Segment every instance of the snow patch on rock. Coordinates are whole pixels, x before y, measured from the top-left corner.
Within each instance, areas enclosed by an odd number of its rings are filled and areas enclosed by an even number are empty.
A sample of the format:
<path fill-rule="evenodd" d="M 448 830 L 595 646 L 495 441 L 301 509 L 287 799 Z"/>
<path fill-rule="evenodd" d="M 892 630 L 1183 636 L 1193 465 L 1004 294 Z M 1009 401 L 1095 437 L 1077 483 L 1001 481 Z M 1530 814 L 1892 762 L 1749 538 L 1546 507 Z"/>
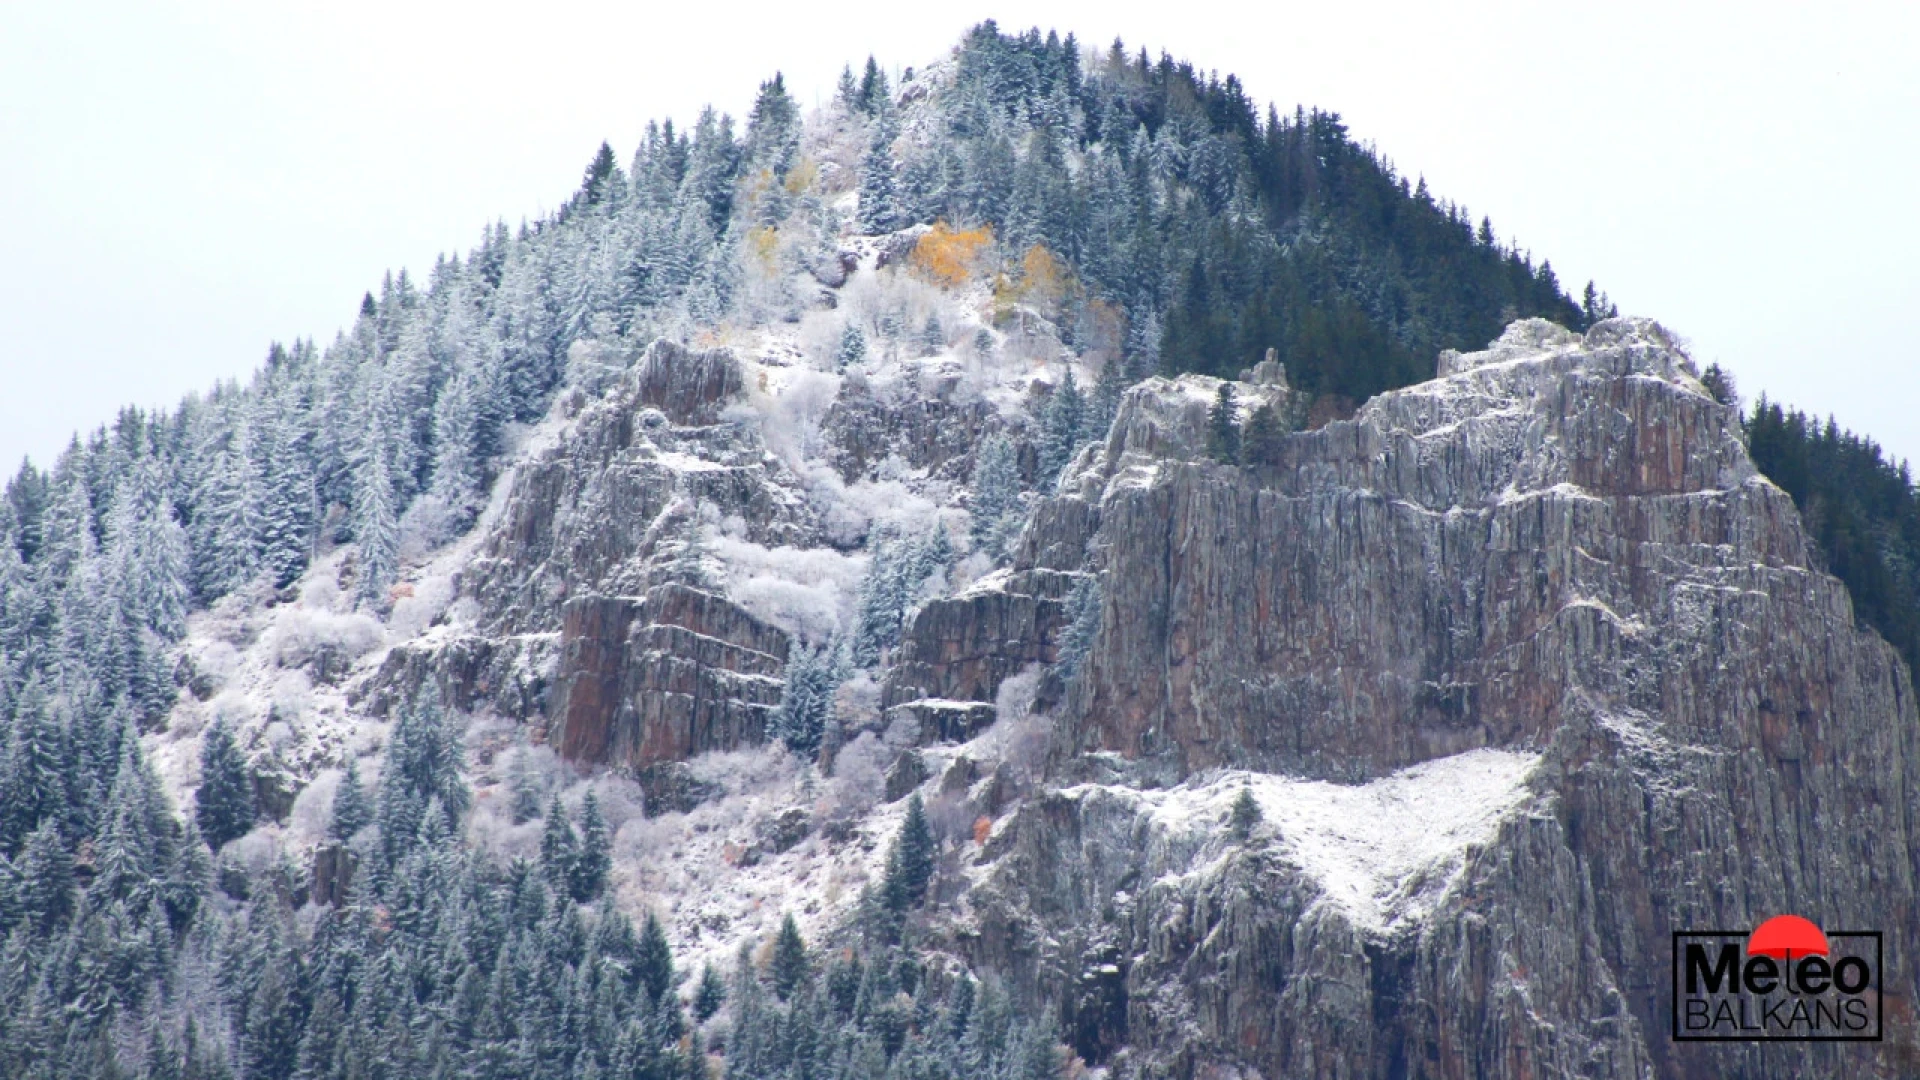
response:
<path fill-rule="evenodd" d="M 1363 785 L 1346 785 L 1239 771 L 1218 772 L 1203 781 L 1168 790 L 1140 792 L 1154 825 L 1171 833 L 1218 833 L 1242 787 L 1251 790 L 1262 812 L 1263 824 L 1253 835 L 1319 885 L 1326 901 L 1338 906 L 1357 927 L 1385 934 L 1430 912 L 1459 875 L 1472 848 L 1492 841 L 1499 827 L 1521 811 L 1532 795 L 1528 780 L 1541 760 L 1539 755 L 1492 749 L 1479 749 L 1413 766 Z"/>

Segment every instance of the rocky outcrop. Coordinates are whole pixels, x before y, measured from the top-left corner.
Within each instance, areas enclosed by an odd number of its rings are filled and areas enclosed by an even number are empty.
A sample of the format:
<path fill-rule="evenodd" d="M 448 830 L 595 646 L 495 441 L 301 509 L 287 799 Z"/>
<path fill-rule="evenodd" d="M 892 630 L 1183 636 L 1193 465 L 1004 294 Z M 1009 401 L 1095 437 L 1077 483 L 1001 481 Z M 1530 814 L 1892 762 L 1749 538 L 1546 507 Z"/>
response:
<path fill-rule="evenodd" d="M 675 424 L 711 424 L 717 421 L 723 408 L 743 392 L 741 365 L 729 349 L 692 350 L 664 338 L 651 344 L 632 376 L 632 395 L 640 404 L 661 410 Z"/>
<path fill-rule="evenodd" d="M 589 596 L 573 598 L 565 605 L 553 699 L 550 741 L 563 759 L 637 769 L 716 750 L 728 750 L 763 741 L 768 714 L 779 702 L 788 644 L 785 635 L 717 595 L 670 582 L 654 588 L 643 598 Z"/>
<path fill-rule="evenodd" d="M 535 717 L 544 711 L 558 640 L 557 634 L 543 633 L 490 637 L 481 635 L 435 633 L 390 649 L 373 678 L 356 689 L 356 700 L 375 715 L 392 715 L 392 709 L 431 682 L 446 705 L 468 713 L 483 707 L 516 718 Z"/>
<path fill-rule="evenodd" d="M 912 394 L 902 401 L 892 402 L 857 388 L 842 393 L 823 417 L 822 430 L 829 443 L 827 459 L 847 482 L 869 475 L 877 466 L 891 458 L 911 467 L 962 481 L 970 471 L 974 448 L 988 435 L 1000 430 L 1005 425 L 992 405 L 980 399 L 963 402 L 954 400 L 953 385 L 960 377 L 957 372 L 936 380 L 929 394 Z"/>
<path fill-rule="evenodd" d="M 784 635 L 720 599 L 710 606 L 686 598 L 707 592 L 670 587 L 677 580 L 706 581 L 717 569 L 688 546 L 690 537 L 723 520 L 737 522 L 740 538 L 759 544 L 811 546 L 817 539 L 816 515 L 799 482 L 763 442 L 757 424 L 727 412 L 743 395 L 742 365 L 729 350 L 693 350 L 662 339 L 560 428 L 530 448 L 514 470 L 505 499 L 458 579 L 458 593 L 477 613 L 465 632 L 436 631 L 392 650 L 378 673 L 355 692 L 380 712 L 430 678 L 447 701 L 462 710 L 486 709 L 534 722 L 553 720 L 569 740 L 563 751 L 581 760 L 631 764 L 758 739 L 786 648 Z"/>
<path fill-rule="evenodd" d="M 887 710 L 927 700 L 915 712 L 953 711 L 947 703 L 992 702 L 1002 681 L 1032 664 L 1050 664 L 1057 659 L 1058 632 L 1065 622 L 1065 600 L 1077 575 L 1039 568 L 1029 568 L 1018 572 L 993 574 L 957 596 L 929 601 L 916 611 L 904 632 L 902 646 L 884 685 L 882 704 Z M 932 727 L 954 731 L 950 720 L 930 717 Z M 963 730 L 976 726 L 978 717 L 958 720 Z"/>
<path fill-rule="evenodd" d="M 637 596 L 669 576 L 663 566 L 680 548 L 693 517 L 737 520 L 744 538 L 760 544 L 810 546 L 818 536 L 813 513 L 796 478 L 766 449 L 755 424 L 721 418 L 725 404 L 740 392 L 739 363 L 725 350 L 697 352 L 657 341 L 605 397 L 586 407 L 560 437 L 533 451 L 518 465 L 503 509 L 461 578 L 461 592 L 480 603 L 480 629 L 489 635 L 558 631 L 563 602 L 575 594 Z"/>
<path fill-rule="evenodd" d="M 1057 1002 L 1090 1061 L 1126 1052 L 1177 1075 L 1362 1077 L 1644 1077 L 1895 1075 L 1889 1044 L 1675 1044 L 1669 1038 L 1671 932 L 1745 926 L 1789 910 L 1831 927 L 1874 926 L 1903 941 L 1915 935 L 1920 728 L 1909 674 L 1879 637 L 1856 627 L 1845 588 L 1814 565 L 1790 499 L 1752 470 L 1734 413 L 1705 394 L 1682 351 L 1654 323 L 1610 319 L 1581 337 L 1541 322 L 1518 324 L 1487 353 L 1444 358 L 1440 379 L 1375 398 L 1351 420 L 1288 436 L 1278 464 L 1254 471 L 1196 460 L 1195 380 L 1151 381 L 1130 391 L 1106 446 L 1084 457 L 1030 524 L 1013 576 L 1078 553 L 1103 581 L 1101 629 L 1057 722 L 1056 789 L 1017 808 L 980 855 L 988 876 L 948 927 L 955 950 Z M 1259 791 L 1268 821 L 1241 842 L 1223 824 L 1239 783 Z M 1915 1002 L 1916 967 L 1895 949 L 1883 983 L 1891 1016 Z M 921 647 L 993 634 L 915 629 Z"/>

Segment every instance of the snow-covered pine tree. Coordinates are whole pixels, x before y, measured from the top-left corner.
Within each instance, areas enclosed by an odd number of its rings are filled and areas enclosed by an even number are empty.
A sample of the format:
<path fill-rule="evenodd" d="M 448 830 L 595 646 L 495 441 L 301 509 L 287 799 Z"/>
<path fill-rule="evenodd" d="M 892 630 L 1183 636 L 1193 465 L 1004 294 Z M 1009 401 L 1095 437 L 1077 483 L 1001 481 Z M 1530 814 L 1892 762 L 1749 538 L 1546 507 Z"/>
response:
<path fill-rule="evenodd" d="M 1015 531 L 1022 503 L 1017 453 L 1011 441 L 1004 435 L 996 433 L 983 440 L 977 453 L 972 477 L 971 510 L 971 535 L 974 550 L 986 552 L 995 561 L 1003 558 Z"/>
<path fill-rule="evenodd" d="M 290 401 L 275 400 L 267 435 L 267 465 L 261 499 L 261 563 L 276 587 L 288 586 L 304 571 L 312 556 L 317 507 L 311 443 L 299 413 Z"/>
<path fill-rule="evenodd" d="M 688 157 L 682 194 L 705 208 L 707 221 L 716 233 L 725 231 L 731 216 L 734 184 L 739 164 L 739 149 L 733 134 L 731 118 L 714 112 L 710 106 L 699 114 Z"/>
<path fill-rule="evenodd" d="M 216 443 L 203 459 L 209 462 L 196 495 L 192 547 L 196 592 L 205 601 L 216 599 L 249 579 L 258 568 L 261 542 L 261 484 L 251 445 L 251 427 L 242 420 L 226 437 L 216 437 Z"/>
<path fill-rule="evenodd" d="M 578 839 L 557 791 L 551 797 L 546 811 L 539 853 L 539 863 L 541 872 L 556 896 L 564 899 L 570 897 L 578 847 Z"/>
<path fill-rule="evenodd" d="M 871 235 L 882 235 L 901 228 L 905 222 L 895 174 L 896 164 L 891 146 L 897 134 L 889 116 L 883 112 L 875 117 L 869 143 L 860 165 L 857 222 L 862 232 Z"/>
<path fill-rule="evenodd" d="M 200 759 L 200 783 L 196 795 L 195 817 L 200 831 L 210 847 L 216 851 L 253 828 L 256 813 L 252 770 L 236 743 L 230 726 L 225 720 L 218 720 L 208 728 L 203 738 Z"/>
<path fill-rule="evenodd" d="M 1049 490 L 1079 447 L 1086 424 L 1085 400 L 1070 369 L 1065 374 L 1045 407 L 1042 418 L 1039 477 L 1042 491 Z"/>
<path fill-rule="evenodd" d="M 859 108 L 870 115 L 883 111 L 891 106 L 891 92 L 886 74 L 871 54 L 867 59 L 859 85 L 856 98 Z"/>
<path fill-rule="evenodd" d="M 937 312 L 929 315 L 920 333 L 919 342 L 922 355 L 927 356 L 937 355 L 946 349 L 946 331 Z"/>
<path fill-rule="evenodd" d="M 478 510 L 486 458 L 482 445 L 485 402 L 494 395 L 489 379 L 477 363 L 464 363 L 458 366 L 438 397 L 433 416 L 434 464 L 430 492 L 444 502 L 458 527 L 464 527 Z"/>
<path fill-rule="evenodd" d="M 916 592 L 929 579 L 938 574 L 945 573 L 952 565 L 954 554 L 951 538 L 944 523 L 936 519 L 930 526 L 926 535 L 915 549 L 915 561 L 912 576 Z"/>
<path fill-rule="evenodd" d="M 770 721 L 770 737 L 779 739 L 796 755 L 808 759 L 819 751 L 821 740 L 833 711 L 835 693 L 845 677 L 843 651 L 839 646 L 830 644 L 817 649 L 798 643 L 790 654 L 785 672 L 782 698 Z"/>
<path fill-rule="evenodd" d="M 1102 591 L 1099 579 L 1093 574 L 1082 575 L 1068 596 L 1065 608 L 1067 624 L 1060 640 L 1057 669 L 1063 681 L 1071 681 L 1079 672 L 1090 651 L 1102 617 Z"/>
<path fill-rule="evenodd" d="M 186 616 L 191 599 L 187 537 L 167 500 L 157 464 L 138 466 L 123 487 L 119 502 L 124 505 L 124 513 L 117 517 L 109 544 L 117 548 L 114 557 L 120 568 L 119 586 L 121 602 L 131 618 L 168 642 L 178 640 L 185 632 Z"/>
<path fill-rule="evenodd" d="M 789 1000 L 811 976 L 811 963 L 804 940 L 791 913 L 783 917 L 781 926 L 776 936 L 769 970 L 776 997 L 783 1002 Z"/>
<path fill-rule="evenodd" d="M 355 594 L 360 602 L 376 607 L 385 604 L 388 589 L 398 571 L 398 529 L 396 499 L 384 453 L 379 450 L 381 441 L 376 435 L 369 438 L 371 449 L 359 467 L 354 502 L 354 536 L 359 548 Z"/>
<path fill-rule="evenodd" d="M 1232 804 L 1229 819 L 1230 830 L 1237 839 L 1243 842 L 1249 839 L 1254 829 L 1262 819 L 1262 812 L 1249 786 L 1243 786 Z"/>
<path fill-rule="evenodd" d="M 937 853 L 937 844 L 919 794 L 915 792 L 910 796 L 901 828 L 890 851 L 881 892 L 888 907 L 897 912 L 919 905 L 923 900 L 934 872 Z"/>
<path fill-rule="evenodd" d="M 507 763 L 506 780 L 509 793 L 509 814 L 513 824 L 520 825 L 541 815 L 541 781 L 533 767 L 531 749 L 523 742 L 510 752 Z"/>
<path fill-rule="evenodd" d="M 612 863 L 612 838 L 596 797 L 590 789 L 583 798 L 579 821 L 579 843 L 568 875 L 571 895 L 576 902 L 589 903 L 598 898 L 605 888 Z"/>
<path fill-rule="evenodd" d="M 473 798 L 460 770 L 464 754 L 460 734 L 453 728 L 442 705 L 437 685 L 429 679 L 413 700 L 399 708 L 399 717 L 390 733 L 375 802 L 374 820 L 379 829 L 382 849 L 389 861 L 395 864 L 408 852 L 418 834 L 428 807 L 438 805 L 449 834 L 456 832 Z"/>
<path fill-rule="evenodd" d="M 848 112 L 852 112 L 861 109 L 858 85 L 849 65 L 843 67 L 843 71 L 836 84 L 835 102 Z"/>
<path fill-rule="evenodd" d="M 724 982 L 715 966 L 710 962 L 705 965 L 692 1002 L 694 1016 L 697 1022 L 704 1023 L 718 1013 L 726 998 L 726 990 Z"/>
<path fill-rule="evenodd" d="M 871 554 L 868 570 L 859 589 L 856 627 L 852 642 L 852 657 L 856 666 L 866 668 L 876 665 L 887 651 L 899 642 L 900 616 L 908 590 L 912 553 L 905 549 L 900 538 L 888 531 L 880 531 L 870 543 Z"/>
<path fill-rule="evenodd" d="M 841 370 L 865 360 L 868 351 L 866 336 L 856 321 L 849 319 L 845 324 L 835 356 L 836 366 Z"/>
<path fill-rule="evenodd" d="M 799 143 L 799 109 L 784 85 L 783 76 L 777 72 L 774 77 L 760 85 L 748 122 L 745 140 L 745 152 L 750 169 L 767 169 L 776 180 L 784 180 L 797 154 Z"/>
<path fill-rule="evenodd" d="M 1158 314 L 1149 300 L 1143 300 L 1135 306 L 1135 312 L 1129 319 L 1124 355 L 1126 372 L 1129 382 L 1141 380 L 1159 372 L 1161 365 L 1160 341 L 1162 333 Z"/>
<path fill-rule="evenodd" d="M 637 979 L 649 1001 L 662 1001 L 674 984 L 674 964 L 664 928 L 655 914 L 649 910 L 643 923 L 635 966 Z"/>
<path fill-rule="evenodd" d="M 333 797 L 328 832 L 329 839 L 344 844 L 372 821 L 373 810 L 360 776 L 357 758 L 350 757 Z"/>
<path fill-rule="evenodd" d="M 74 877 L 73 857 L 55 821 L 50 818 L 41 823 L 28 837 L 18 863 L 18 881 L 14 895 L 15 916 L 21 923 L 47 933 L 63 925 L 73 909 Z"/>

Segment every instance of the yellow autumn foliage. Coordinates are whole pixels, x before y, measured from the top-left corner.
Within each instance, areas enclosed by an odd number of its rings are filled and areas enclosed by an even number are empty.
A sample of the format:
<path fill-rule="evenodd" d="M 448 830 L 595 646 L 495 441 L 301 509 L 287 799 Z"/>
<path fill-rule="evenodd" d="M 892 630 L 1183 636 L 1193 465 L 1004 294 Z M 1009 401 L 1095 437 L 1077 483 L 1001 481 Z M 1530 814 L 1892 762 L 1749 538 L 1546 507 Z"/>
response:
<path fill-rule="evenodd" d="M 924 277 L 944 287 L 956 288 L 966 283 L 994 239 L 990 226 L 956 231 L 944 221 L 939 221 L 918 240 L 909 258 L 909 265 Z"/>
<path fill-rule="evenodd" d="M 1064 298 L 1071 283 L 1070 272 L 1063 262 L 1043 245 L 1036 243 L 1029 248 L 1022 258 L 1021 271 L 1021 285 L 1026 301 L 1043 310 L 1050 309 Z"/>
<path fill-rule="evenodd" d="M 1014 314 L 1015 308 L 1028 307 L 1048 318 L 1054 317 L 1061 305 L 1074 291 L 1075 283 L 1071 270 L 1062 260 L 1043 245 L 1036 243 L 1027 249 L 1020 261 L 1017 275 L 1002 273 L 996 276 L 994 283 L 994 319 L 1000 323 Z"/>
<path fill-rule="evenodd" d="M 812 158 L 801 158 L 787 172 L 783 185 L 790 194 L 799 195 L 812 188 L 819 176 L 819 166 Z"/>
<path fill-rule="evenodd" d="M 747 237 L 750 249 L 762 265 L 770 269 L 774 267 L 779 236 L 776 229 L 770 226 L 760 226 L 750 230 Z"/>

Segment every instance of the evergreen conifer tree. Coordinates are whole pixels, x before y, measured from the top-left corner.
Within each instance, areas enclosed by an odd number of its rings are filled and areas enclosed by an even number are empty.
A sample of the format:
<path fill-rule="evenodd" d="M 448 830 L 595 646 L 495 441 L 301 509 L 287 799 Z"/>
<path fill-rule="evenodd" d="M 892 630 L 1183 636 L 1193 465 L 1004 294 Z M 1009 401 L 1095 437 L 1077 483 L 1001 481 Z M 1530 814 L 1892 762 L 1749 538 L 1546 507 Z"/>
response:
<path fill-rule="evenodd" d="M 18 863 L 18 878 L 14 900 L 20 921 L 46 935 L 63 925 L 73 910 L 74 870 L 72 855 L 54 820 L 50 818 L 41 823 L 29 837 Z"/>
<path fill-rule="evenodd" d="M 533 767 L 531 750 L 523 743 L 512 750 L 507 763 L 507 784 L 509 792 L 509 813 L 513 824 L 518 825 L 539 817 L 541 808 L 541 782 Z"/>
<path fill-rule="evenodd" d="M 262 564 L 277 589 L 291 584 L 305 569 L 312 553 L 316 496 L 308 442 L 293 411 L 282 406 L 271 431 L 270 453 L 262 494 L 261 534 Z"/>
<path fill-rule="evenodd" d="M 775 994 L 782 1002 L 791 998 L 810 977 L 811 965 L 806 945 L 790 912 L 784 918 L 775 940 L 770 969 Z"/>
<path fill-rule="evenodd" d="M 254 828 L 255 810 L 252 770 L 234 740 L 231 728 L 223 719 L 208 727 L 203 739 L 200 757 L 201 781 L 196 796 L 195 818 L 201 833 L 215 851 Z"/>
<path fill-rule="evenodd" d="M 246 1023 L 241 1042 L 243 1067 L 248 1077 L 291 1078 L 298 1061 L 301 1017 L 297 1014 L 300 1006 L 285 963 L 271 962 L 264 966 L 260 979 L 250 997 L 246 1011 Z"/>
<path fill-rule="evenodd" d="M 643 924 L 635 965 L 639 983 L 650 1001 L 658 1002 L 664 999 L 673 985 L 674 977 L 672 957 L 663 926 L 650 910 Z"/>
<path fill-rule="evenodd" d="M 1069 368 L 1045 408 L 1042 420 L 1040 479 L 1043 491 L 1049 489 L 1079 448 L 1086 419 L 1085 401 Z"/>
<path fill-rule="evenodd" d="M 858 223 L 861 231 L 869 235 L 880 235 L 892 232 L 906 224 L 895 175 L 896 165 L 891 146 L 896 133 L 889 119 L 883 114 L 876 117 L 871 138 L 861 162 L 858 192 Z"/>
<path fill-rule="evenodd" d="M 63 818 L 69 808 L 70 749 L 65 729 L 56 716 L 37 673 L 33 673 L 18 694 L 9 745 L 0 782 L 0 824 L 4 824 L 3 847 L 14 852 L 43 821 Z"/>
<path fill-rule="evenodd" d="M 891 94 L 887 77 L 871 54 L 867 59 L 857 92 L 857 102 L 860 109 L 870 115 L 882 112 L 891 105 Z"/>
<path fill-rule="evenodd" d="M 1250 467 L 1261 467 L 1276 464 L 1279 458 L 1282 436 L 1277 413 L 1271 403 L 1262 402 L 1250 415 L 1246 425 L 1241 447 L 1241 462 Z"/>
<path fill-rule="evenodd" d="M 1262 819 L 1262 812 L 1252 793 L 1251 786 L 1243 786 L 1231 807 L 1229 823 L 1230 829 L 1235 837 L 1243 842 L 1249 839 L 1253 830 Z"/>
<path fill-rule="evenodd" d="M 836 84 L 835 101 L 848 112 L 856 111 L 862 108 L 859 95 L 859 88 L 849 65 L 843 67 L 843 71 Z"/>
<path fill-rule="evenodd" d="M 770 170 L 776 180 L 784 179 L 797 153 L 799 137 L 799 109 L 786 88 L 782 74 L 776 73 L 774 78 L 761 84 L 749 117 L 746 139 L 748 159 L 754 167 Z"/>
<path fill-rule="evenodd" d="M 248 580 L 259 567 L 263 527 L 261 516 L 262 490 L 250 425 L 241 419 L 230 436 L 213 449 L 202 485 L 195 498 L 195 533 L 192 546 L 198 592 L 204 600 L 215 599 Z"/>
<path fill-rule="evenodd" d="M 1207 454 L 1217 461 L 1232 464 L 1239 460 L 1239 429 L 1236 419 L 1236 409 L 1232 382 L 1222 381 L 1214 402 L 1209 411 L 1207 421 Z"/>
<path fill-rule="evenodd" d="M 1076 676 L 1091 650 L 1101 620 L 1102 592 L 1099 580 L 1095 575 L 1088 574 L 1081 577 L 1068 597 L 1066 607 L 1067 626 L 1061 638 L 1057 666 L 1062 679 L 1069 682 Z"/>
<path fill-rule="evenodd" d="M 897 911 L 918 905 L 924 898 L 935 868 L 936 844 L 921 798 L 917 792 L 910 796 L 900 832 L 891 851 L 883 884 L 883 894 L 887 906 Z"/>
<path fill-rule="evenodd" d="M 771 735 L 783 741 L 794 754 L 807 758 L 818 752 L 822 738 L 833 712 L 835 694 L 845 675 L 840 649 L 832 644 L 815 649 L 800 643 L 794 646 L 788 661 L 781 700 L 771 720 Z"/>
<path fill-rule="evenodd" d="M 435 407 L 433 423 L 434 453 L 432 493 L 443 500 L 458 524 L 464 526 L 478 508 L 485 464 L 483 428 L 486 423 L 485 411 L 492 391 L 485 374 L 475 363 L 461 365 L 441 393 Z"/>
<path fill-rule="evenodd" d="M 920 344 L 922 355 L 929 356 L 937 355 L 946 349 L 946 331 L 937 312 L 929 315 L 920 333 Z"/>
<path fill-rule="evenodd" d="M 854 364 L 860 363 L 866 358 L 868 349 L 865 335 L 857 323 L 849 318 L 843 331 L 835 357 L 836 364 L 842 371 Z"/>
<path fill-rule="evenodd" d="M 578 840 L 557 792 L 551 798 L 547 809 L 540 847 L 539 859 L 541 871 L 556 895 L 563 898 L 570 897 L 578 847 Z"/>
<path fill-rule="evenodd" d="M 449 833 L 457 831 L 473 797 L 461 773 L 464 751 L 459 733 L 454 729 L 442 705 L 437 684 L 429 679 L 414 699 L 401 708 L 390 736 L 375 805 L 375 822 L 380 826 L 383 845 L 396 856 L 418 832 L 420 817 L 429 803 L 438 802 Z"/>
<path fill-rule="evenodd" d="M 600 810 L 598 800 L 591 790 L 584 797 L 581 808 L 579 841 L 569 876 L 572 898 L 578 902 L 587 903 L 597 899 L 604 889 L 611 866 L 612 839 L 607 824 Z"/>
<path fill-rule="evenodd" d="M 396 499 L 388 468 L 383 456 L 376 452 L 359 468 L 354 509 L 354 536 L 359 546 L 358 575 L 355 584 L 356 595 L 361 602 L 375 606 L 384 605 L 387 590 L 396 575 L 398 564 L 398 529 Z"/>
<path fill-rule="evenodd" d="M 356 758 L 349 756 L 343 775 L 334 793 L 328 830 L 328 837 L 338 843 L 345 843 L 372 821 L 373 809 L 361 780 Z"/>
<path fill-rule="evenodd" d="M 697 1022 L 704 1023 L 716 1015 L 724 1003 L 726 995 L 724 982 L 713 964 L 709 963 L 704 966 L 693 1002 L 693 1011 Z"/>
<path fill-rule="evenodd" d="M 983 440 L 976 456 L 972 480 L 971 519 L 971 536 L 975 550 L 983 551 L 996 561 L 1003 557 L 1016 530 L 1021 506 L 1020 480 L 1017 453 L 1008 437 L 996 433 Z"/>

